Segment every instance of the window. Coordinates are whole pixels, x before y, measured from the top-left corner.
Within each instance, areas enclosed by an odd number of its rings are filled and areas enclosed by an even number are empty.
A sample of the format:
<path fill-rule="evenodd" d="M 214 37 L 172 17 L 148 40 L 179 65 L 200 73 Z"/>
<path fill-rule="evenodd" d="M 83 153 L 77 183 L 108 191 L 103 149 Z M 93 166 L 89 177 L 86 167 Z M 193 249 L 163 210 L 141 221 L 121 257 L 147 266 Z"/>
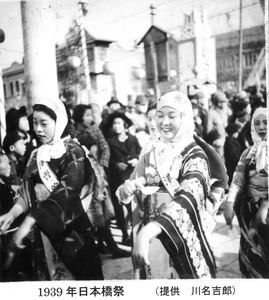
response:
<path fill-rule="evenodd" d="M 13 82 L 11 82 L 10 85 L 10 95 L 13 96 L 14 96 L 14 91 Z"/>
<path fill-rule="evenodd" d="M 15 82 L 16 90 L 17 93 L 20 92 L 19 82 L 17 81 Z"/>
<path fill-rule="evenodd" d="M 6 84 L 4 84 L 3 86 L 4 94 L 5 99 L 7 97 L 6 90 Z"/>

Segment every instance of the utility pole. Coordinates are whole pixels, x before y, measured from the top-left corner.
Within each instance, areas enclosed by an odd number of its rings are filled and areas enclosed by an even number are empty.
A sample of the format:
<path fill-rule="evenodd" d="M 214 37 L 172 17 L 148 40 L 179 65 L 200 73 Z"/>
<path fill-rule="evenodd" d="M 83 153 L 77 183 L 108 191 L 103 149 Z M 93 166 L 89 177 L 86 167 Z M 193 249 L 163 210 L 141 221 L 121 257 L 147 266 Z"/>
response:
<path fill-rule="evenodd" d="M 84 17 L 87 13 L 87 7 L 86 9 L 87 1 L 80 1 L 79 3 L 78 1 L 79 15 L 79 28 L 81 40 L 82 52 L 82 60 L 84 68 L 84 72 L 86 84 L 86 89 L 88 93 L 88 102 L 90 102 L 91 96 L 91 89 L 90 70 L 89 65 L 87 48 L 85 32 L 84 21 Z"/>
<path fill-rule="evenodd" d="M 153 27 L 154 24 L 154 20 L 155 12 L 154 14 L 155 6 L 154 8 L 153 4 L 152 3 L 150 7 L 151 11 L 151 14 L 150 12 L 151 16 L 151 23 Z"/>
<path fill-rule="evenodd" d="M 3 144 L 3 140 L 5 136 L 6 132 L 5 112 L 5 104 L 3 86 L 2 71 L 0 68 L 0 132 L 1 144 Z M 0 31 L 0 43 L 3 43 L 5 39 L 5 35 L 3 30 L 1 28 Z"/>
<path fill-rule="evenodd" d="M 243 38 L 242 21 L 242 0 L 240 0 L 240 14 L 239 31 L 239 76 L 238 87 L 240 93 L 242 89 L 242 77 L 243 57 Z"/>
<path fill-rule="evenodd" d="M 25 71 L 27 103 L 28 103 L 28 110 L 31 111 L 33 106 L 38 100 L 55 99 L 59 97 L 56 60 L 56 55 L 55 46 L 56 36 L 53 19 L 54 18 L 54 14 L 52 10 L 50 1 L 44 0 L 42 1 L 22 1 L 21 4 L 22 28 L 23 32 Z"/>

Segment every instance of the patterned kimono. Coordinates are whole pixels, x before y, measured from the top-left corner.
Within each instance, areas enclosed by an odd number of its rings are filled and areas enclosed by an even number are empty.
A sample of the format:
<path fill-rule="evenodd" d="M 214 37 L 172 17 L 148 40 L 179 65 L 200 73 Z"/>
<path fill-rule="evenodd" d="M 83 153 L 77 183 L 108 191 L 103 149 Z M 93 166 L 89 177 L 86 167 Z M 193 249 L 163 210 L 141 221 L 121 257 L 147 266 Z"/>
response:
<path fill-rule="evenodd" d="M 168 194 L 164 186 L 156 169 L 156 165 L 154 157 L 154 150 L 145 154 L 138 164 L 130 179 L 133 179 L 142 176 L 146 179 L 148 186 L 159 186 L 160 190 L 154 194 L 146 196 L 139 192 L 132 203 L 133 207 L 133 215 L 134 237 L 139 229 L 150 221 L 157 222 L 162 229 L 162 234 L 158 237 L 171 258 L 172 264 L 180 278 L 189 279 L 215 277 L 216 268 L 213 253 L 209 243 L 210 232 L 205 205 L 207 195 L 210 185 L 210 175 L 208 161 L 204 151 L 194 142 L 184 148 L 181 154 L 174 158 L 172 173 L 177 174 L 177 180 L 180 186 L 172 199 Z M 154 252 L 158 257 L 149 259 L 153 261 L 157 258 L 157 263 L 161 264 L 161 254 Z"/>
<path fill-rule="evenodd" d="M 59 158 L 50 160 L 48 164 L 52 171 L 56 176 L 59 182 L 58 186 L 50 193 L 43 183 L 38 172 L 37 161 L 37 151 L 33 152 L 31 157 L 28 162 L 22 187 L 19 192 L 20 196 L 17 202 L 23 207 L 25 212 L 29 212 L 36 221 L 33 232 L 28 235 L 31 242 L 32 255 L 33 277 L 34 280 L 65 280 L 69 279 L 84 280 L 98 280 L 103 279 L 101 265 L 91 229 L 92 227 L 86 214 L 82 206 L 80 195 L 82 188 L 85 183 L 85 154 L 83 150 L 76 142 L 69 138 L 64 141 L 66 149 L 65 153 Z"/>
<path fill-rule="evenodd" d="M 234 202 L 234 209 L 239 223 L 241 234 L 240 239 L 239 260 L 240 270 L 244 278 L 269 278 L 269 220 L 268 197 L 268 166 L 267 141 L 261 141 L 254 129 L 253 121 L 258 114 L 262 114 L 266 116 L 266 108 L 258 108 L 254 113 L 252 120 L 251 133 L 254 145 L 248 148 L 242 153 L 234 174 L 228 196 L 228 202 Z M 259 222 L 258 218 L 263 214 L 267 216 L 266 223 Z"/>

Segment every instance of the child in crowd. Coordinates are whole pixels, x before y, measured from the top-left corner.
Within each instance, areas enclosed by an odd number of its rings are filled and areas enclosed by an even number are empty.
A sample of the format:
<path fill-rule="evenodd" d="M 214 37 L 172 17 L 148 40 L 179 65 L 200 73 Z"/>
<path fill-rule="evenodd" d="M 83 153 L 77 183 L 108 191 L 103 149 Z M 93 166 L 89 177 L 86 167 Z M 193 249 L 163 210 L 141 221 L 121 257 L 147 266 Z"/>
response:
<path fill-rule="evenodd" d="M 24 106 L 23 106 L 18 109 L 14 108 L 9 109 L 6 114 L 6 122 L 7 132 L 16 130 L 22 138 L 23 139 L 26 146 L 26 150 L 24 155 L 25 159 L 25 164 L 26 164 L 30 156 L 32 151 L 37 147 L 37 143 L 36 136 L 34 136 L 30 130 L 30 125 L 29 119 L 32 123 L 32 114 L 28 119 L 26 107 Z"/>
<path fill-rule="evenodd" d="M 3 148 L 9 160 L 9 162 L 11 169 L 11 173 L 8 179 L 10 184 L 12 188 L 15 192 L 17 191 L 21 184 L 23 175 L 25 170 L 25 160 L 24 156 L 26 151 L 26 146 L 22 137 L 16 130 L 8 131 L 3 141 Z"/>
<path fill-rule="evenodd" d="M 8 259 L 8 252 L 10 241 L 14 232 L 21 221 L 23 216 L 17 220 L 12 225 L 8 230 L 0 233 L 0 281 L 19 280 L 24 280 L 27 275 L 27 262 L 30 262 L 27 259 L 27 251 L 23 250 L 18 257 L 14 262 L 10 268 L 6 268 L 6 264 Z M 6 214 L 10 210 L 14 204 L 15 196 L 15 192 L 11 187 L 8 181 L 11 171 L 11 167 L 9 163 L 9 159 L 6 154 L 2 151 L 0 151 L 0 208 L 0 215 Z"/>

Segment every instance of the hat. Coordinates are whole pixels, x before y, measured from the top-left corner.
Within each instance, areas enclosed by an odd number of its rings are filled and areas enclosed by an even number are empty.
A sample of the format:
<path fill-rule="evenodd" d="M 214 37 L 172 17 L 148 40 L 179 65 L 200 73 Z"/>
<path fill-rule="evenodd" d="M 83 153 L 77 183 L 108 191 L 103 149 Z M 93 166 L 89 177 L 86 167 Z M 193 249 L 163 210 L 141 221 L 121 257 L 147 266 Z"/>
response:
<path fill-rule="evenodd" d="M 136 97 L 135 104 L 142 105 L 147 105 L 148 103 L 148 102 L 147 98 L 142 95 L 139 95 Z"/>
<path fill-rule="evenodd" d="M 128 127 L 132 126 L 133 124 L 132 120 L 127 117 L 124 113 L 119 111 L 116 111 L 114 112 L 108 116 L 107 123 L 108 128 L 111 128 L 113 123 L 116 118 L 120 118 L 124 120 L 127 123 Z"/>
<path fill-rule="evenodd" d="M 212 103 L 216 105 L 218 103 L 223 102 L 227 102 L 228 100 L 226 96 L 223 92 L 219 91 L 217 91 L 211 95 L 211 97 Z"/>
<path fill-rule="evenodd" d="M 18 109 L 14 108 L 9 109 L 6 114 L 6 125 L 7 131 L 16 130 L 18 130 L 19 122 L 20 118 L 26 116 L 27 116 L 27 111 L 25 106 L 23 106 Z"/>
<path fill-rule="evenodd" d="M 238 125 L 240 124 L 234 123 L 230 123 L 225 129 L 228 135 L 231 135 L 239 131 L 240 126 Z"/>
<path fill-rule="evenodd" d="M 6 154 L 7 154 L 11 151 L 8 149 L 18 141 L 24 138 L 21 137 L 23 136 L 20 136 L 18 131 L 17 130 L 13 130 L 8 132 L 7 133 L 3 141 L 3 148 Z"/>
<path fill-rule="evenodd" d="M 108 107 L 113 104 L 118 104 L 122 107 L 123 106 L 118 99 L 119 98 L 117 98 L 113 96 L 112 96 L 110 101 L 108 102 L 107 102 L 106 106 L 108 106 Z"/>

